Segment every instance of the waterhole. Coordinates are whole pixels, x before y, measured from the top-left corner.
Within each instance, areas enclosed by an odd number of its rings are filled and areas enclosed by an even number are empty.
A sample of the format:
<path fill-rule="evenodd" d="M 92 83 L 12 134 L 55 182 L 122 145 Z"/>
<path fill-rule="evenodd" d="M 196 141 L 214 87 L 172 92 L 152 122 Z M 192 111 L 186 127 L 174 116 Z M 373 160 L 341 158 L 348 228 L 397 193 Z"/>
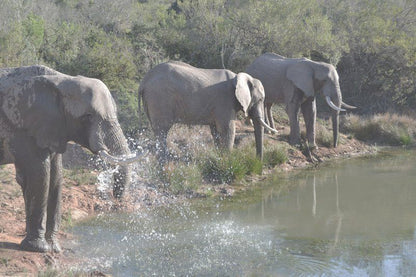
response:
<path fill-rule="evenodd" d="M 229 199 L 208 200 L 204 199 L 142 211 L 137 214 L 102 215 L 94 219 L 75 226 L 72 231 L 77 237 L 77 244 L 70 247 L 85 261 L 80 267 L 84 270 L 97 270 L 117 276 L 364 276 L 414 276 L 416 268 L 416 152 L 403 152 L 373 157 L 348 160 L 314 169 L 271 178 L 257 190 Z M 286 189 L 282 190 L 282 183 Z"/>

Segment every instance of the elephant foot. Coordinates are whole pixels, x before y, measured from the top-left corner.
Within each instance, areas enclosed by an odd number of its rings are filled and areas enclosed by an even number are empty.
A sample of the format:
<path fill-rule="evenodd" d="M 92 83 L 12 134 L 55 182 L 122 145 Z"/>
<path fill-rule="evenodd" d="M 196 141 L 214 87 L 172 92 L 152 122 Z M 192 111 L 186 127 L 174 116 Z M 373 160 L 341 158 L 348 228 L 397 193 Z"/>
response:
<path fill-rule="evenodd" d="M 51 251 L 51 247 L 50 246 L 44 238 L 29 239 L 26 237 L 21 243 L 20 245 L 23 250 L 34 252 L 49 252 Z"/>
<path fill-rule="evenodd" d="M 48 239 L 47 241 L 50 247 L 52 252 L 56 253 L 60 253 L 62 250 L 62 249 L 59 243 L 56 239 Z"/>
<path fill-rule="evenodd" d="M 315 144 L 309 144 L 309 148 L 311 152 L 312 150 L 312 152 L 316 150 L 318 150 L 318 146 Z"/>
<path fill-rule="evenodd" d="M 301 141 L 300 138 L 289 138 L 289 144 L 293 146 L 297 147 L 301 145 Z"/>
<path fill-rule="evenodd" d="M 295 148 L 300 149 L 302 149 L 302 144 L 299 142 L 289 142 L 289 144 Z"/>

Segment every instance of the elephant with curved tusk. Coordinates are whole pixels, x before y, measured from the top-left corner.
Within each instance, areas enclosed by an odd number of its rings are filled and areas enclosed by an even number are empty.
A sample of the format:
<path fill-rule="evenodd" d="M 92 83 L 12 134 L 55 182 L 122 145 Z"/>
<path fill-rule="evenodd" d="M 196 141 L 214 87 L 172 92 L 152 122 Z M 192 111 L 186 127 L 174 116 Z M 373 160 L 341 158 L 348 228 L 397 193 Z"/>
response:
<path fill-rule="evenodd" d="M 62 176 L 62 154 L 66 149 L 67 141 L 73 141 L 87 148 L 93 153 L 102 155 L 105 160 L 117 163 L 124 161 L 132 162 L 136 160 L 131 157 L 127 142 L 117 119 L 116 105 L 107 87 L 100 80 L 79 76 L 71 76 L 63 74 L 44 66 L 30 66 L 26 67 L 0 69 L 0 164 L 14 163 L 16 170 L 16 179 L 22 189 L 25 202 L 26 220 L 26 236 L 21 244 L 23 249 L 31 251 L 44 252 L 51 251 L 60 252 L 60 247 L 57 238 L 60 222 L 60 211 Z M 125 187 L 130 181 L 130 167 L 124 163 L 115 175 L 113 192 L 116 197 L 121 197 Z"/>
<path fill-rule="evenodd" d="M 285 103 L 290 123 L 290 144 L 300 144 L 300 132 L 298 114 L 300 109 L 302 111 L 306 127 L 307 140 L 311 147 L 316 147 L 315 138 L 316 110 L 315 93 L 322 90 L 327 103 L 331 108 L 332 112 L 333 136 L 333 143 L 335 148 L 338 144 L 339 128 L 339 112 L 346 110 L 341 108 L 353 109 L 356 107 L 345 104 L 342 100 L 338 74 L 334 66 L 330 64 L 322 62 L 317 62 L 304 58 L 297 59 L 293 58 L 288 58 L 272 53 L 266 53 L 255 59 L 253 63 L 246 68 L 246 72 L 261 81 L 265 89 L 265 108 L 268 122 L 273 129 L 274 125 L 271 108 L 274 103 Z"/>
<path fill-rule="evenodd" d="M 236 74 L 231 71 L 223 69 L 201 69 L 182 62 L 168 62 L 157 65 L 147 73 L 140 85 L 139 92 L 139 109 L 141 98 L 159 146 L 158 157 L 162 164 L 165 162 L 167 151 L 166 139 L 170 128 L 176 123 L 182 123 L 190 125 L 209 125 L 216 145 L 220 148 L 229 150 L 233 147 L 235 135 L 235 121 L 237 112 L 241 110 L 253 119 L 254 125 L 257 155 L 262 159 L 263 151 L 263 132 L 265 128 L 274 132 L 278 132 L 270 127 L 264 122 L 264 90 L 260 81 L 245 73 Z"/>

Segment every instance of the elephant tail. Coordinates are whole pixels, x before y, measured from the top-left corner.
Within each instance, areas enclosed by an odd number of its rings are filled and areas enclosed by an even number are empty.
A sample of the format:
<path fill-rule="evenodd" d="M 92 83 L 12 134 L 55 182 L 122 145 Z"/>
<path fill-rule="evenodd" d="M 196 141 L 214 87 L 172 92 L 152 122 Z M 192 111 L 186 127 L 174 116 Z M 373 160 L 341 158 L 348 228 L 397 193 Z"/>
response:
<path fill-rule="evenodd" d="M 142 105 L 141 102 L 143 94 L 143 91 L 144 89 L 142 85 L 140 85 L 138 91 L 138 118 L 139 130 L 142 130 L 143 128 L 143 117 L 141 109 Z"/>

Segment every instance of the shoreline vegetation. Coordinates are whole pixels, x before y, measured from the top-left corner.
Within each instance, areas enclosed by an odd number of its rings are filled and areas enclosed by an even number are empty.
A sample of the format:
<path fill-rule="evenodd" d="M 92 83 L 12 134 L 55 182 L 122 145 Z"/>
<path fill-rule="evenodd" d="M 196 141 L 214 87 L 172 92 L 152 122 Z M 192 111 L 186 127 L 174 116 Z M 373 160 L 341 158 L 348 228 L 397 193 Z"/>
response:
<path fill-rule="evenodd" d="M 156 165 L 156 159 L 150 154 L 143 163 L 138 173 L 138 180 L 134 186 L 126 191 L 125 198 L 121 201 L 112 200 L 110 189 L 99 188 L 97 177 L 101 169 L 91 166 L 90 154 L 78 147 L 72 148 L 66 155 L 65 185 L 63 191 L 63 206 L 61 239 L 67 243 L 76 239 L 66 232 L 74 223 L 87 218 L 96 216 L 101 213 L 138 212 L 142 209 L 174 204 L 192 198 L 232 197 L 242 192 L 257 188 L 265 179 L 275 177 L 279 178 L 279 174 L 318 166 L 335 160 L 375 154 L 380 146 L 412 147 L 416 141 L 416 126 L 411 125 L 411 117 L 385 114 L 365 118 L 352 115 L 344 116 L 341 127 L 340 145 L 336 148 L 324 146 L 332 140 L 332 133 L 329 129 L 330 121 L 318 119 L 317 143 L 319 147 L 310 154 L 303 146 L 293 147 L 287 143 L 289 128 L 280 124 L 286 119 L 277 120 L 280 132 L 277 136 L 268 134 L 265 139 L 265 157 L 262 163 L 256 158 L 251 126 L 239 121 L 237 125 L 236 147 L 229 153 L 220 153 L 214 149 L 208 129 L 194 127 L 178 126 L 172 130 L 169 139 L 174 159 L 168 163 L 162 174 Z M 57 254 L 32 253 L 19 250 L 19 244 L 24 234 L 24 206 L 20 188 L 14 180 L 14 166 L 1 166 L 1 216 L 0 245 L 0 274 L 21 276 L 34 275 L 39 272 L 40 276 L 93 276 L 106 276 L 101 272 L 84 272 L 73 268 L 78 262 L 69 248 L 64 247 L 63 253 Z M 143 141 L 151 147 L 151 137 L 142 134 Z M 361 142 L 358 138 L 366 140 Z"/>

